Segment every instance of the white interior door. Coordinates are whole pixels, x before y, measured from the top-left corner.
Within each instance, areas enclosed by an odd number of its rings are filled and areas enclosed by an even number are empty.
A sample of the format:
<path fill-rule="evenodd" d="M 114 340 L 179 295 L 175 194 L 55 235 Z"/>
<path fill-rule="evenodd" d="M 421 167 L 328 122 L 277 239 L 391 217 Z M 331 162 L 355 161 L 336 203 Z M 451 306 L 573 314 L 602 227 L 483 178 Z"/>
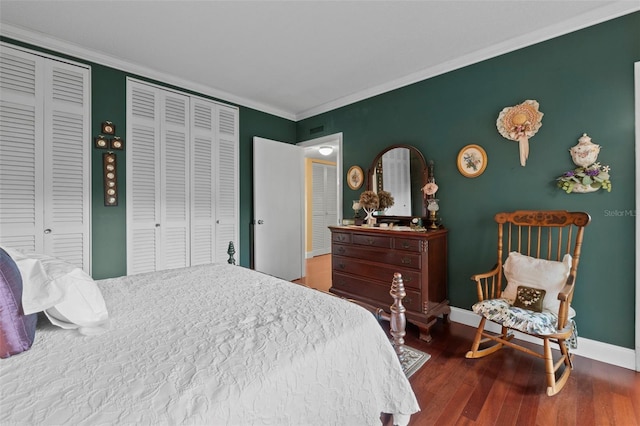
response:
<path fill-rule="evenodd" d="M 293 280 L 304 276 L 303 215 L 304 164 L 303 149 L 297 146 L 254 136 L 253 146 L 254 152 L 254 225 L 254 266 L 255 270 L 287 280 Z"/>

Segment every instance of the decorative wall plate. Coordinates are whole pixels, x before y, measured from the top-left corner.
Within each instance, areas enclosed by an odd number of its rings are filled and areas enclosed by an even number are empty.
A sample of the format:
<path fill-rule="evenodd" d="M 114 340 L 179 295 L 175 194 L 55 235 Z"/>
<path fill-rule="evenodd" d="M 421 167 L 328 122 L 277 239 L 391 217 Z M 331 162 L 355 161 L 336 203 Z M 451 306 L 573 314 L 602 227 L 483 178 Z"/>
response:
<path fill-rule="evenodd" d="M 470 144 L 462 148 L 459 152 L 457 159 L 457 166 L 460 173 L 464 176 L 470 178 L 474 178 L 480 176 L 484 171 L 487 165 L 487 155 L 484 149 L 478 145 L 474 144 Z"/>
<path fill-rule="evenodd" d="M 354 190 L 358 189 L 362 186 L 364 179 L 364 174 L 362 169 L 358 166 L 353 166 L 348 169 L 347 175 L 347 183 L 349 187 Z"/>
<path fill-rule="evenodd" d="M 101 133 L 108 134 L 106 135 L 111 135 L 115 134 L 115 126 L 112 122 L 108 121 L 106 121 L 102 123 L 101 128 Z"/>

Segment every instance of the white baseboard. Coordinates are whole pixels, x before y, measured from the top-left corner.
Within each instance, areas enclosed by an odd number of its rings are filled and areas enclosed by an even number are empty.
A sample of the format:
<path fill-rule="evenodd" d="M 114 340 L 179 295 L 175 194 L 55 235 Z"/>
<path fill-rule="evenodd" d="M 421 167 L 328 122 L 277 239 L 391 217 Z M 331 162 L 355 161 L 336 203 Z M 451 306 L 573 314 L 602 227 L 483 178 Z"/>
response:
<path fill-rule="evenodd" d="M 571 350 L 572 353 L 581 356 L 632 370 L 636 369 L 635 360 L 635 351 L 631 349 L 621 347 L 597 341 L 588 339 L 578 336 L 578 349 Z M 455 322 L 467 325 L 476 328 L 480 320 L 480 316 L 471 311 L 455 307 L 451 307 L 450 319 Z M 541 340 L 516 331 L 515 338 L 525 341 L 537 344 L 542 344 Z M 499 332 L 500 328 L 496 323 L 487 322 L 486 330 L 493 332 Z"/>

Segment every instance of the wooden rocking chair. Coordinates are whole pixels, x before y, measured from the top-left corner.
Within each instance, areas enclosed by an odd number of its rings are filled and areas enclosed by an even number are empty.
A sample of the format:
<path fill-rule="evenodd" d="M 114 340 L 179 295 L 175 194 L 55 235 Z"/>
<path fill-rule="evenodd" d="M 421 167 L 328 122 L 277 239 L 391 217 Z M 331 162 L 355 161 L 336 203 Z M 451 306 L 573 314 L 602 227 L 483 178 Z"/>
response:
<path fill-rule="evenodd" d="M 482 316 L 470 351 L 466 353 L 466 358 L 479 358 L 495 352 L 504 346 L 508 346 L 545 360 L 547 395 L 552 396 L 558 393 L 566 383 L 572 368 L 572 358 L 568 346 L 575 338 L 573 317 L 575 313 L 571 307 L 584 230 L 590 221 L 590 216 L 583 212 L 551 211 L 517 211 L 509 213 L 499 213 L 494 216 L 498 226 L 497 265 L 489 272 L 474 275 L 470 278 L 476 283 L 479 302 L 473 305 L 473 310 Z M 535 351 L 512 342 L 512 329 L 543 340 L 543 353 Z M 487 320 L 495 322 L 501 326 L 500 334 L 484 331 Z M 555 364 L 550 343 L 558 344 L 562 356 Z M 557 379 L 556 374 L 564 366 Z"/>

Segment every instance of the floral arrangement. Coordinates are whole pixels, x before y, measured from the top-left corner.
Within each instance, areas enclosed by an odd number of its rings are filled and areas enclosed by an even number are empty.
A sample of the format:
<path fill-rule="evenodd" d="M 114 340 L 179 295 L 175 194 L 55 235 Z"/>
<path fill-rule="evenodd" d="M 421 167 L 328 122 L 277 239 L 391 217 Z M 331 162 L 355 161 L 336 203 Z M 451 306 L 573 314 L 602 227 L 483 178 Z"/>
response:
<path fill-rule="evenodd" d="M 379 191 L 377 195 L 379 200 L 379 208 L 384 210 L 385 209 L 392 207 L 394 204 L 394 199 L 392 195 L 387 191 L 382 190 L 384 191 Z"/>
<path fill-rule="evenodd" d="M 366 210 L 374 210 L 378 209 L 380 205 L 380 201 L 378 195 L 373 191 L 367 190 L 362 193 L 359 200 L 360 207 Z"/>
<path fill-rule="evenodd" d="M 556 179 L 557 181 L 557 186 L 567 193 L 570 193 L 577 189 L 583 189 L 589 187 L 595 189 L 606 189 L 609 193 L 611 190 L 611 183 L 609 174 L 610 168 L 609 166 L 603 166 L 598 162 L 597 162 L 585 167 L 578 167 L 565 173 Z"/>

